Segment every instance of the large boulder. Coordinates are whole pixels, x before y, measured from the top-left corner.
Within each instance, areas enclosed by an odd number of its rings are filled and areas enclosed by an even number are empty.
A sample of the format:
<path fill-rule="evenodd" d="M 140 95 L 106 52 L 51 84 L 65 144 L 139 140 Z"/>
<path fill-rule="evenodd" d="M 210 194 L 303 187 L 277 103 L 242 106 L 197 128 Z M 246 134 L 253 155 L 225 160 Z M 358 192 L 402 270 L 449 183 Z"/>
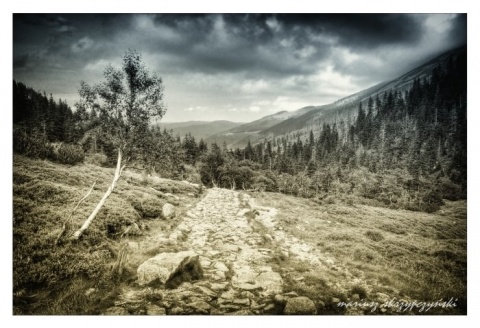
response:
<path fill-rule="evenodd" d="M 172 253 L 161 253 L 152 258 L 149 259 L 140 265 L 137 270 L 138 279 L 137 282 L 141 286 L 157 283 L 164 284 L 168 287 L 174 288 L 181 284 L 184 281 L 190 281 L 200 279 L 203 275 L 203 271 L 199 261 L 199 257 L 194 251 L 182 251 L 184 252 Z"/>
<path fill-rule="evenodd" d="M 170 219 L 174 217 L 175 217 L 175 208 L 172 204 L 168 203 L 167 203 L 163 205 L 162 210 L 162 217 L 165 219 Z"/>
<path fill-rule="evenodd" d="M 296 297 L 288 300 L 285 306 L 284 310 L 284 314 L 291 315 L 313 315 L 317 314 L 315 303 L 313 301 L 306 297 Z"/>

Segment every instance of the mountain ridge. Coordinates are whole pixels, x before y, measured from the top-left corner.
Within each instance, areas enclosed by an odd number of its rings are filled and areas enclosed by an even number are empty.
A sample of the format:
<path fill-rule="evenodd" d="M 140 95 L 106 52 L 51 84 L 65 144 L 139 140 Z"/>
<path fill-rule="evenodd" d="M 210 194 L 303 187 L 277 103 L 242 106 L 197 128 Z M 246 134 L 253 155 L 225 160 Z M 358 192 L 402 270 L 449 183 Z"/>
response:
<path fill-rule="evenodd" d="M 194 121 L 178 122 L 158 123 L 157 127 L 158 126 L 162 129 L 172 130 L 174 134 L 180 135 L 180 137 L 184 137 L 188 132 L 197 139 L 204 139 L 213 134 L 228 130 L 234 127 L 244 124 L 240 122 L 234 122 L 226 120 L 216 120 L 214 121 Z"/>
<path fill-rule="evenodd" d="M 329 104 L 317 106 L 308 106 L 292 111 L 280 111 L 246 123 L 241 123 L 228 129 L 220 130 L 205 137 L 207 143 L 226 144 L 228 148 L 245 147 L 249 141 L 254 144 L 264 139 L 268 139 L 292 133 L 303 134 L 308 129 L 319 132 L 319 127 L 323 123 L 337 122 L 343 120 L 349 120 L 355 117 L 357 108 L 359 102 L 366 103 L 370 97 L 382 96 L 391 90 L 403 92 L 409 88 L 417 78 L 421 79 L 429 76 L 437 65 L 445 65 L 452 54 L 457 55 L 465 51 L 468 47 L 462 46 L 445 52 L 413 68 L 396 78 L 381 82 L 363 90 L 337 100 Z"/>

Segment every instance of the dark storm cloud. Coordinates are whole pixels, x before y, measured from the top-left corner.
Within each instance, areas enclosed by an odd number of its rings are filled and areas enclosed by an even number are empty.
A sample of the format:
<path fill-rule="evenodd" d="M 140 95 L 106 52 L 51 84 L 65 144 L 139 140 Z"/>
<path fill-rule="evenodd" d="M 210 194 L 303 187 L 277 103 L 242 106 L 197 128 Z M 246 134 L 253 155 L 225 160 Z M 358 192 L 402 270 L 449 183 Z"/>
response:
<path fill-rule="evenodd" d="M 19 55 L 15 57 L 13 61 L 13 68 L 16 69 L 23 68 L 26 66 L 28 59 L 29 56 L 27 55 Z"/>
<path fill-rule="evenodd" d="M 298 58 L 294 51 L 300 49 L 309 42 L 303 32 L 297 29 L 288 29 L 274 32 L 267 24 L 269 19 L 273 19 L 272 15 L 157 15 L 153 16 L 153 21 L 158 32 L 153 38 L 159 41 L 147 44 L 151 51 L 155 51 L 172 56 L 172 60 L 183 68 L 211 73 L 229 71 L 233 72 L 248 71 L 248 73 L 281 75 L 298 73 L 303 74 L 310 70 L 315 59 Z M 166 29 L 174 30 L 181 38 L 161 38 L 162 31 Z M 327 47 L 317 53 L 325 56 Z M 289 41 L 288 46 L 281 45 L 282 40 Z M 315 42 L 317 46 L 323 46 L 319 42 Z"/>
<path fill-rule="evenodd" d="M 36 88 L 43 88 L 47 85 L 55 89 L 46 90 L 67 97 L 72 106 L 77 94 L 77 89 L 81 80 L 98 81 L 107 63 L 118 64 L 125 50 L 132 47 L 142 53 L 149 67 L 165 76 L 173 104 L 180 99 L 185 103 L 192 101 L 216 103 L 220 107 L 227 107 L 227 101 L 235 101 L 242 107 L 257 111 L 257 105 L 248 106 L 254 99 L 264 97 L 277 106 L 279 98 L 287 106 L 296 106 L 301 103 L 292 99 L 303 99 L 311 105 L 328 102 L 391 78 L 438 53 L 466 43 L 466 15 L 368 14 L 225 14 L 148 14 L 140 15 L 118 14 L 58 14 L 24 15 L 14 14 L 13 65 L 15 78 Z"/>
<path fill-rule="evenodd" d="M 318 63 L 329 56 L 332 43 L 337 46 L 344 46 L 350 49 L 359 48 L 363 51 L 391 44 L 414 43 L 421 37 L 421 23 L 412 15 L 346 15 L 342 14 L 324 15 L 305 14 L 301 15 L 234 14 L 226 15 L 148 15 L 144 18 L 153 22 L 151 32 L 135 29 L 133 15 L 15 15 L 14 42 L 27 43 L 35 38 L 44 42 L 38 45 L 44 49 L 44 56 L 60 55 L 65 60 L 75 60 L 78 56 L 71 48 L 73 42 L 79 42 L 73 49 L 81 50 L 81 38 L 87 36 L 98 44 L 106 45 L 103 49 L 96 47 L 87 54 L 82 54 L 86 60 L 91 60 L 114 56 L 114 52 L 127 46 L 171 56 L 170 61 L 181 66 L 185 69 L 208 72 L 215 72 L 253 70 L 259 74 L 269 73 L 274 75 L 293 74 L 306 74 Z M 306 46 L 313 47 L 314 53 L 303 57 L 298 53 Z M 166 29 L 176 32 L 173 37 L 162 37 Z M 114 39 L 115 47 L 107 47 Z M 15 53 L 23 57 L 29 53 Z M 314 37 L 321 35 L 319 40 Z M 179 66 L 171 65 L 172 69 Z"/>
<path fill-rule="evenodd" d="M 316 65 L 331 54 L 330 45 L 342 46 L 361 51 L 372 50 L 388 45 L 413 44 L 421 38 L 422 24 L 414 15 L 384 15 L 374 14 L 366 15 L 342 14 L 324 15 L 308 14 L 298 15 L 282 14 L 278 15 L 260 14 L 232 14 L 230 15 L 155 15 L 153 19 L 157 28 L 170 28 L 181 34 L 182 38 L 171 40 L 162 40 L 157 44 L 151 44 L 152 50 L 157 50 L 181 58 L 179 64 L 192 70 L 211 71 L 239 71 L 246 70 L 277 75 L 290 74 L 307 74 Z M 296 51 L 310 45 L 316 52 L 307 57 L 301 57 Z M 221 32 L 225 33 L 227 40 L 221 40 L 221 36 L 214 39 L 210 37 Z"/>
<path fill-rule="evenodd" d="M 277 18 L 288 26 L 297 27 L 304 29 L 310 29 L 317 33 L 324 33 L 338 38 L 339 43 L 350 47 L 373 48 L 387 44 L 409 43 L 418 41 L 421 34 L 422 27 L 420 22 L 416 20 L 413 15 L 395 14 L 323 14 L 319 15 L 309 14 L 303 15 L 278 15 Z"/>

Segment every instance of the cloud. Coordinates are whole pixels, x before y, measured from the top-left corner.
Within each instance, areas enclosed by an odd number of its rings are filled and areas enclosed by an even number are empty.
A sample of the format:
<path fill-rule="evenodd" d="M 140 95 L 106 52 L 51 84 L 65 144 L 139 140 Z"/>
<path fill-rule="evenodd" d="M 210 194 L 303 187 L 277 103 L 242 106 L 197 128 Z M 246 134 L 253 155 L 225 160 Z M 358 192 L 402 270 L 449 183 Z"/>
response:
<path fill-rule="evenodd" d="M 272 107 L 274 108 L 274 112 L 283 111 L 291 111 L 302 108 L 313 104 L 303 100 L 295 97 L 283 96 L 278 96 L 272 103 Z"/>
<path fill-rule="evenodd" d="M 270 87 L 268 83 L 264 80 L 262 79 L 258 79 L 260 80 L 248 80 L 244 82 L 241 86 L 241 90 L 244 92 L 249 93 L 255 93 L 262 92 L 269 88 Z"/>
<path fill-rule="evenodd" d="M 204 112 L 208 110 L 206 107 L 202 106 L 196 106 L 194 107 L 189 107 L 184 109 L 184 111 L 189 112 Z"/>
<path fill-rule="evenodd" d="M 71 48 L 73 52 L 82 52 L 89 49 L 94 45 L 94 41 L 88 37 L 84 37 L 82 38 L 73 44 L 72 44 Z"/>
<path fill-rule="evenodd" d="M 16 69 L 20 69 L 26 67 L 29 57 L 28 53 L 23 55 L 20 55 L 14 56 L 13 61 L 13 68 Z"/>
<path fill-rule="evenodd" d="M 109 62 L 103 59 L 101 59 L 99 60 L 87 63 L 84 68 L 85 70 L 90 71 L 94 71 L 98 72 L 99 71 L 103 71 L 109 64 Z"/>
<path fill-rule="evenodd" d="M 466 15 L 446 14 L 234 14 L 227 15 L 215 14 L 53 14 L 27 15 L 14 14 L 13 53 L 14 78 L 19 79 L 37 89 L 43 89 L 47 85 L 56 85 L 59 89 L 46 91 L 67 95 L 71 105 L 77 97 L 77 90 L 81 79 L 93 83 L 101 80 L 103 69 L 110 63 L 117 67 L 125 50 L 133 48 L 141 52 L 148 68 L 160 74 L 164 79 L 169 110 L 167 114 L 173 120 L 204 118 L 206 112 L 216 119 L 235 119 L 247 121 L 271 111 L 294 110 L 307 105 L 321 105 L 356 92 L 380 82 L 394 78 L 411 68 L 452 47 L 466 44 Z"/>

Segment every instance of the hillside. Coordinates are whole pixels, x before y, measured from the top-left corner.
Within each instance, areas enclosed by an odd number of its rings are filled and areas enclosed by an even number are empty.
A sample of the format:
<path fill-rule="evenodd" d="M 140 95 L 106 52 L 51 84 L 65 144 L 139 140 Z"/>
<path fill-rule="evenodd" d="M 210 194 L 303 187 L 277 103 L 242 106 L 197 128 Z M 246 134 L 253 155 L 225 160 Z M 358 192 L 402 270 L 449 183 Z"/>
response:
<path fill-rule="evenodd" d="M 218 121 L 208 122 L 196 121 L 173 123 L 159 123 L 159 127 L 173 130 L 174 135 L 179 134 L 182 138 L 186 133 L 190 133 L 197 139 L 203 138 L 208 144 L 215 143 L 219 145 L 226 143 L 227 147 L 231 149 L 245 147 L 249 140 L 253 145 L 265 139 L 270 140 L 275 137 L 291 135 L 301 135 L 305 139 L 308 131 L 313 131 L 316 137 L 320 134 L 322 124 L 353 120 L 356 116 L 357 106 L 360 101 L 366 105 L 369 98 L 382 97 L 387 93 L 393 91 L 404 92 L 412 86 L 415 79 L 421 79 L 428 78 L 437 65 L 447 66 L 450 55 L 458 55 L 466 52 L 466 46 L 442 54 L 392 80 L 380 83 L 364 90 L 338 100 L 330 104 L 319 106 L 309 106 L 292 111 L 283 111 L 246 123 L 238 123 L 226 121 Z"/>
<path fill-rule="evenodd" d="M 432 72 L 437 65 L 441 65 L 447 67 L 450 56 L 466 53 L 466 47 L 462 47 L 447 52 L 411 70 L 397 78 L 390 81 L 380 83 L 362 91 L 335 101 L 334 103 L 319 107 L 302 115 L 288 119 L 259 132 L 264 137 L 270 135 L 276 136 L 298 132 L 305 134 L 306 130 L 313 130 L 315 133 L 320 131 L 314 128 L 326 123 L 338 122 L 347 118 L 356 116 L 356 112 L 358 103 L 363 102 L 365 106 L 369 97 L 382 97 L 390 91 L 396 91 L 403 92 L 412 86 L 415 79 L 421 79 L 430 77 Z"/>
<path fill-rule="evenodd" d="M 392 299 L 408 302 L 454 298 L 456 307 L 430 309 L 427 314 L 466 314 L 466 201 L 447 202 L 437 214 L 428 214 L 379 208 L 367 205 L 347 204 L 338 200 L 321 205 L 313 201 L 275 193 L 248 193 L 218 188 L 208 189 L 200 195 L 196 187 L 188 183 L 141 175 L 127 171 L 119 183 L 118 188 L 80 242 L 53 245 L 58 232 L 75 204 L 96 179 L 97 184 L 92 194 L 79 208 L 70 223 L 73 229 L 80 224 L 106 187 L 113 171 L 90 164 L 68 166 L 14 156 L 14 314 L 267 314 L 290 313 L 293 303 L 308 298 L 313 306 L 308 313 L 329 314 L 404 314 L 423 313 L 418 309 L 403 310 L 397 307 L 381 308 L 381 304 Z M 178 273 L 169 284 L 141 285 L 140 267 L 159 254 L 184 254 L 180 252 L 199 255 L 188 275 Z M 339 302 L 360 300 L 379 303 L 377 309 L 339 306 Z M 175 218 L 162 218 L 162 207 L 167 201 L 175 206 Z"/>
<path fill-rule="evenodd" d="M 226 142 L 228 148 L 235 148 L 239 147 L 242 148 L 246 146 L 249 140 L 253 142 L 258 140 L 261 132 L 266 130 L 283 122 L 303 115 L 309 112 L 314 111 L 319 107 L 309 106 L 293 111 L 282 111 L 242 125 L 233 128 L 213 135 L 206 139 L 207 143 L 213 143 L 222 144 Z"/>
<path fill-rule="evenodd" d="M 332 123 L 355 118 L 358 102 L 363 102 L 365 105 L 369 98 L 382 97 L 387 93 L 391 91 L 396 91 L 403 92 L 412 86 L 414 80 L 418 78 L 422 79 L 430 76 L 434 68 L 439 64 L 445 67 L 448 65 L 449 56 L 456 55 L 466 52 L 466 47 L 461 47 L 447 52 L 411 70 L 397 78 L 389 81 L 383 82 L 349 96 L 340 99 L 330 104 L 319 106 L 310 106 L 290 112 L 284 111 L 271 115 L 266 116 L 260 119 L 209 135 L 206 141 L 208 144 L 212 143 L 223 144 L 225 141 L 229 148 L 242 148 L 246 146 L 249 140 L 253 144 L 257 143 L 263 140 L 284 135 L 302 135 L 306 138 L 306 133 L 311 130 L 317 137 L 320 133 L 320 128 L 323 123 Z M 190 130 L 195 131 L 193 125 Z"/>
<path fill-rule="evenodd" d="M 212 135 L 243 125 L 243 123 L 234 122 L 222 120 L 217 121 L 190 121 L 186 122 L 164 123 L 158 123 L 158 126 L 162 129 L 172 130 L 174 135 L 179 135 L 183 138 L 189 132 L 194 138 L 198 140 L 203 138 L 204 139 Z"/>

